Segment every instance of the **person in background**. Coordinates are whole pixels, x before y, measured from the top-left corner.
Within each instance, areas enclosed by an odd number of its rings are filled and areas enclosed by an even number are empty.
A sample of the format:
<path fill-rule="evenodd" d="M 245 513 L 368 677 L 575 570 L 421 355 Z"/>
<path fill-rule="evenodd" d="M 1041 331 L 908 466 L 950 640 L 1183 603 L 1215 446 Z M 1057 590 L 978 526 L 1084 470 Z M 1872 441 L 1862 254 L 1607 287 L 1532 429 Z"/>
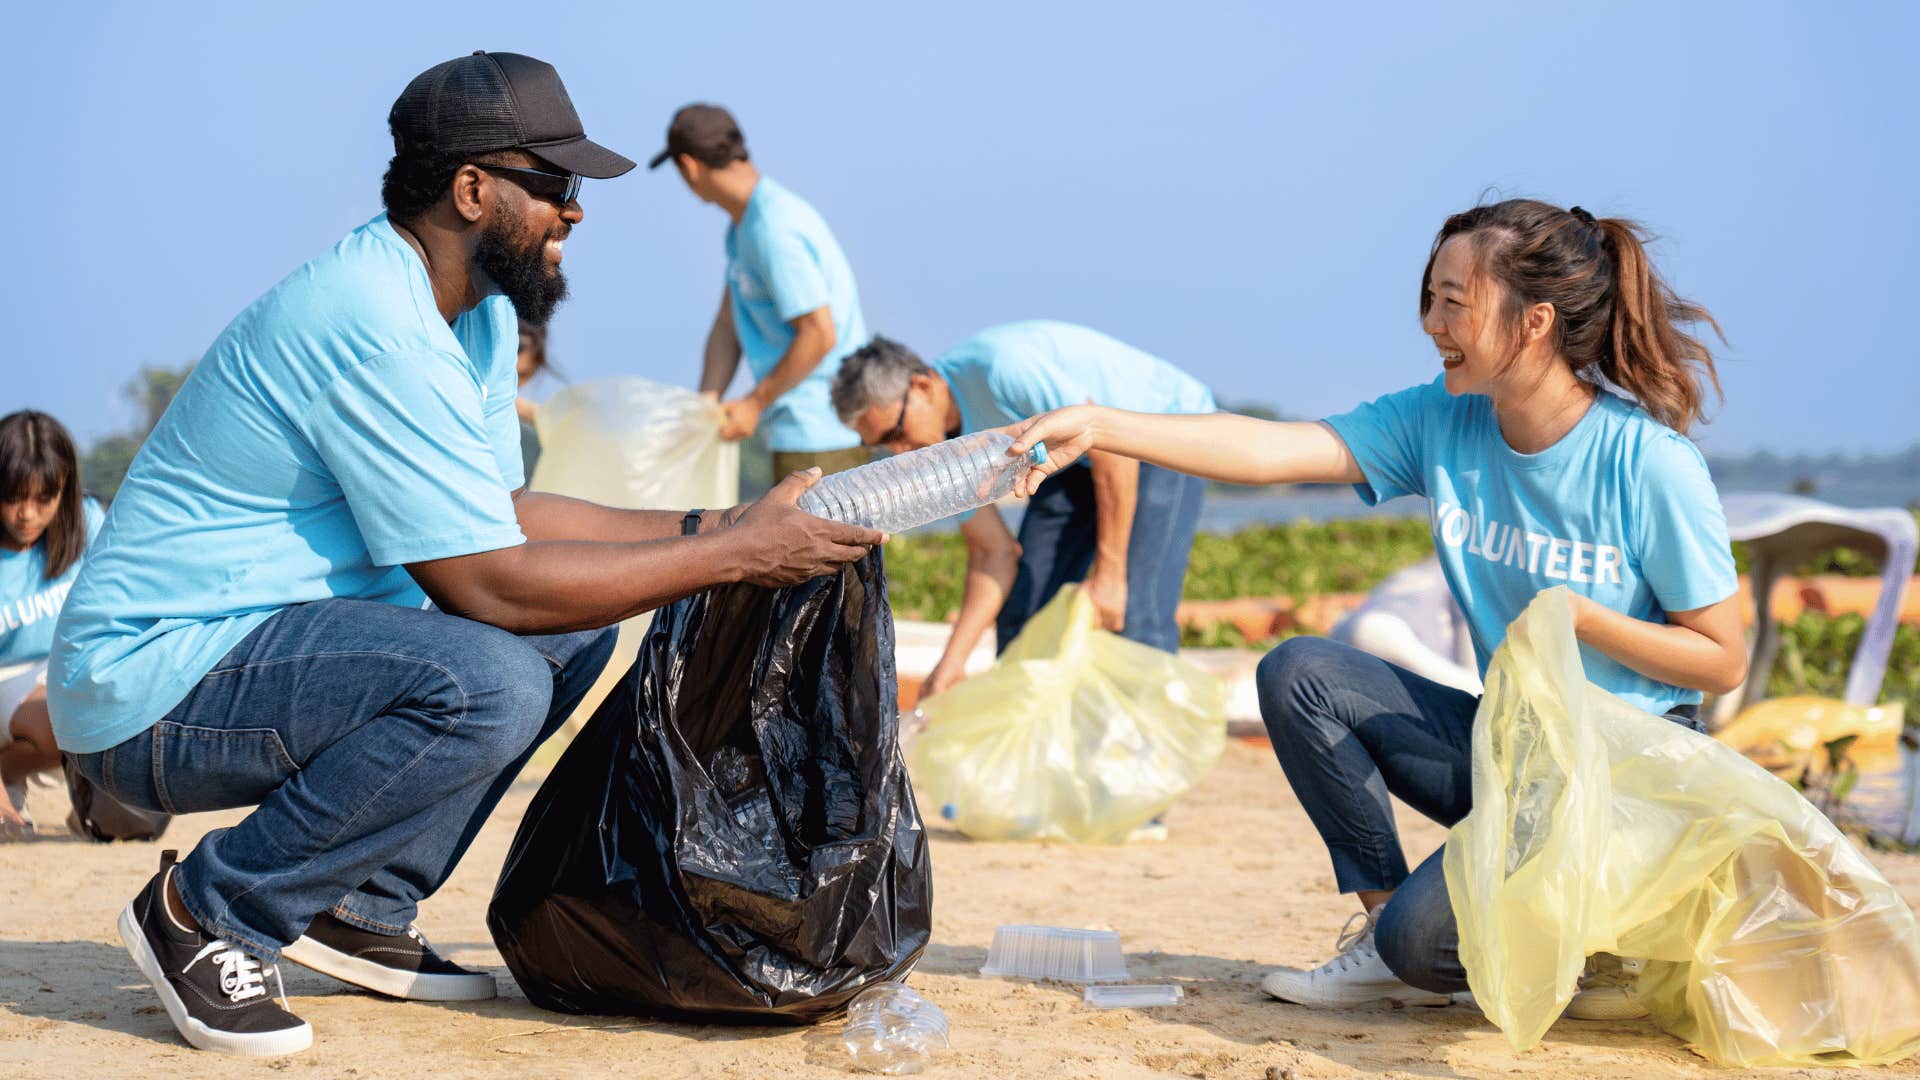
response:
<path fill-rule="evenodd" d="M 1025 509 L 1017 542 L 995 507 L 987 506 L 961 520 L 969 559 L 960 610 L 946 649 L 924 686 L 927 694 L 937 693 L 963 678 L 965 661 L 990 624 L 1003 652 L 1030 618 L 1067 583 L 1080 582 L 1106 629 L 1166 652 L 1178 651 L 1179 633 L 1175 618 L 1205 488 L 1196 478 L 1105 452 L 1095 452 L 1086 466 L 1063 471 L 1040 486 Z M 1093 330 L 1062 322 L 1036 320 L 1007 324 L 982 331 L 928 364 L 900 343 L 879 336 L 845 360 L 832 388 L 835 412 L 868 446 L 903 452 L 1085 401 L 1145 412 L 1213 413 L 1216 402 L 1206 385 L 1165 361 Z"/>
<path fill-rule="evenodd" d="M 60 768 L 60 758 L 48 712 L 45 683 L 56 620 L 103 516 L 99 503 L 81 492 L 78 460 L 73 441 L 59 421 L 38 411 L 24 410 L 0 417 L 0 840 L 31 839 L 34 824 L 26 814 L 27 778 Z"/>
<path fill-rule="evenodd" d="M 532 56 L 479 52 L 436 65 L 409 82 L 387 115 L 395 150 L 379 192 L 386 209 L 258 298 L 212 343 L 135 458 L 62 611 L 49 664 L 48 701 L 54 732 L 80 774 L 127 805 L 175 813 L 252 806 L 233 826 L 208 832 L 181 862 L 164 852 L 157 872 L 119 914 L 119 936 L 183 1039 L 203 1050 L 266 1056 L 307 1048 L 313 1031 L 271 990 L 281 958 L 393 998 L 470 1001 L 495 996 L 494 977 L 443 958 L 414 925 L 421 903 L 444 883 L 529 757 L 585 696 L 612 652 L 614 623 L 722 582 L 794 584 L 863 557 L 882 534 L 809 516 L 794 505 L 815 476 L 795 474 L 750 508 L 626 511 L 525 489 L 514 406 L 517 319 L 543 324 L 567 291 L 563 250 L 583 218 L 582 177 L 620 177 L 635 163 L 587 139 L 557 71 Z"/>
<path fill-rule="evenodd" d="M 1350 482 L 1367 503 L 1412 493 L 1428 498 L 1433 541 L 1452 593 L 1468 621 L 1481 677 L 1509 625 L 1543 588 L 1568 588 L 1586 678 L 1636 707 L 1698 730 L 1702 691 L 1723 694 L 1742 684 L 1747 662 L 1736 577 L 1724 515 L 1703 457 L 1686 433 L 1702 416 L 1707 388 L 1719 386 L 1710 350 L 1681 328 L 1712 316 L 1674 293 L 1651 264 L 1637 223 L 1529 200 L 1508 200 L 1454 214 L 1438 230 L 1420 281 L 1418 315 L 1436 350 L 1439 376 L 1321 422 L 1281 423 L 1231 416 L 1151 416 L 1077 404 L 1022 425 L 1011 454 L 1044 440 L 1050 456 L 1015 488 L 1023 492 L 1086 452 L 1104 451 L 1235 484 Z M 1471 809 L 1471 733 L 1479 698 L 1326 638 L 1298 637 L 1280 643 L 1257 671 L 1261 711 L 1284 772 L 1327 847 L 1339 892 L 1356 894 L 1360 905 L 1325 965 L 1270 972 L 1262 988 L 1279 1000 L 1326 1009 L 1384 1002 L 1443 1004 L 1468 987 L 1440 850 L 1409 873 L 1388 796 L 1450 827 Z M 1628 965 L 1596 954 L 1566 1015 L 1605 1020 L 1646 1014 L 1632 997 Z"/>
<path fill-rule="evenodd" d="M 1392 574 L 1370 591 L 1362 604 L 1330 627 L 1328 637 L 1379 657 L 1423 677 L 1479 696 L 1483 688 L 1477 669 L 1471 630 L 1449 587 L 1438 559 L 1427 559 Z"/>
<path fill-rule="evenodd" d="M 870 457 L 855 434 L 837 420 L 828 400 L 831 383 L 844 357 L 868 341 L 852 268 L 823 218 L 809 203 L 761 173 L 751 161 L 739 127 L 725 108 L 693 103 L 677 111 L 669 127 L 666 146 L 648 164 L 653 169 L 671 160 L 693 195 L 720 208 L 732 220 L 725 237 L 726 279 L 722 299 L 707 339 L 699 390 L 717 399 L 731 383 L 743 356 L 756 382 L 746 394 L 724 402 L 723 439 L 747 439 L 759 431 L 772 452 L 774 477 L 814 466 L 829 474 L 866 463 Z"/>
<path fill-rule="evenodd" d="M 547 329 L 545 325 L 522 319 L 518 324 L 518 349 L 515 367 L 517 390 L 522 390 L 541 373 L 553 371 L 547 355 Z M 536 422 L 537 404 L 516 393 L 515 408 L 519 423 L 520 439 L 524 474 L 532 478 L 541 448 Z"/>

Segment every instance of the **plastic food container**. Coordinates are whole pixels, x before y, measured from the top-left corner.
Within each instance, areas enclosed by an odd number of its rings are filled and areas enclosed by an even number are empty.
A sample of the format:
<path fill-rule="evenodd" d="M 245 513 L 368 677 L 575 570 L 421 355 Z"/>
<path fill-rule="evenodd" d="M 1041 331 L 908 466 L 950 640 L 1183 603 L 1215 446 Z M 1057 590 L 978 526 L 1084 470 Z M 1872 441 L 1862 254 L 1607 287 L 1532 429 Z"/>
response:
<path fill-rule="evenodd" d="M 1050 979 L 1076 983 L 1124 981 L 1127 977 L 1118 932 L 1029 925 L 1009 925 L 996 928 L 986 963 L 980 970 L 981 975 L 1029 979 Z"/>

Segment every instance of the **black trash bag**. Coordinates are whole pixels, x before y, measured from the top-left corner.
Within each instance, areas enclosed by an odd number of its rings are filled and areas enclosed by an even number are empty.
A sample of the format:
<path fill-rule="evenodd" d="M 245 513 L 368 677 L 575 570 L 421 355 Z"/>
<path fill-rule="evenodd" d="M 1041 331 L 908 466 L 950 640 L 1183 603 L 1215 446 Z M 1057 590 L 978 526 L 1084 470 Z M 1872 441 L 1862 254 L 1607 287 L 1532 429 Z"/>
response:
<path fill-rule="evenodd" d="M 158 839 L 168 828 L 172 816 L 164 812 L 143 810 L 121 802 L 82 775 L 69 755 L 62 753 L 63 770 L 73 809 L 73 821 L 85 835 L 100 843 L 121 840 L 149 841 Z"/>
<path fill-rule="evenodd" d="M 812 1023 L 838 1013 L 865 985 L 906 976 L 929 941 L 932 885 L 926 840 L 898 746 L 894 640 L 881 555 L 876 551 L 838 573 L 780 590 L 743 585 L 717 587 L 659 610 L 633 668 L 572 743 L 536 795 L 512 844 L 488 912 L 490 933 L 520 986 L 535 1004 L 560 1011 L 751 1023 Z"/>

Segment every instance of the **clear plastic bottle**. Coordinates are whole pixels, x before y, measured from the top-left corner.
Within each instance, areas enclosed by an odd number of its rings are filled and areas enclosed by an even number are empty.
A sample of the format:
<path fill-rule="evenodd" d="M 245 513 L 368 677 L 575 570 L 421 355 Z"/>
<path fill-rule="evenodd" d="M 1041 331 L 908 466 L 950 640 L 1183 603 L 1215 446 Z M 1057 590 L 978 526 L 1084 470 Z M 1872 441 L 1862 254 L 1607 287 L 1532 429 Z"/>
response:
<path fill-rule="evenodd" d="M 850 1004 L 842 1041 L 852 1056 L 855 1070 L 895 1075 L 920 1073 L 931 1063 L 933 1051 L 948 1049 L 948 1021 L 941 1010 L 915 991 L 900 982 L 881 982 L 858 993 Z"/>
<path fill-rule="evenodd" d="M 799 508 L 822 518 L 874 527 L 893 534 L 985 505 L 1008 494 L 1028 466 L 1046 461 L 1045 445 L 1036 445 L 1022 458 L 1007 455 L 1013 440 L 1000 432 L 979 432 L 904 453 L 821 479 L 799 499 Z"/>

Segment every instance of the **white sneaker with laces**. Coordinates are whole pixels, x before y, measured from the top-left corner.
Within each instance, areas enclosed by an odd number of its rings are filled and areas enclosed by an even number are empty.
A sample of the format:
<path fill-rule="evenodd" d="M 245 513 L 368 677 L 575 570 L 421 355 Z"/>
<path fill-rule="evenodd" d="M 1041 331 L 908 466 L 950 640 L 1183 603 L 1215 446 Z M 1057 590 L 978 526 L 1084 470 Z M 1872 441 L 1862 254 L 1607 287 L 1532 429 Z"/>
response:
<path fill-rule="evenodd" d="M 1641 1018 L 1649 1015 L 1649 1010 L 1642 1005 L 1634 994 L 1634 986 L 1644 968 L 1644 960 L 1623 958 L 1603 953 L 1597 953 L 1588 958 L 1577 988 L 1564 1013 L 1567 1018 L 1587 1020 L 1617 1020 Z"/>
<path fill-rule="evenodd" d="M 1374 940 L 1374 914 L 1359 911 L 1346 923 L 1336 944 L 1337 954 L 1331 961 L 1311 970 L 1283 968 L 1271 972 L 1261 981 L 1262 990 L 1276 999 L 1315 1008 L 1332 1008 L 1395 1002 L 1407 1005 L 1450 1005 L 1452 996 L 1424 991 L 1403 982 L 1389 970 L 1379 955 Z"/>

